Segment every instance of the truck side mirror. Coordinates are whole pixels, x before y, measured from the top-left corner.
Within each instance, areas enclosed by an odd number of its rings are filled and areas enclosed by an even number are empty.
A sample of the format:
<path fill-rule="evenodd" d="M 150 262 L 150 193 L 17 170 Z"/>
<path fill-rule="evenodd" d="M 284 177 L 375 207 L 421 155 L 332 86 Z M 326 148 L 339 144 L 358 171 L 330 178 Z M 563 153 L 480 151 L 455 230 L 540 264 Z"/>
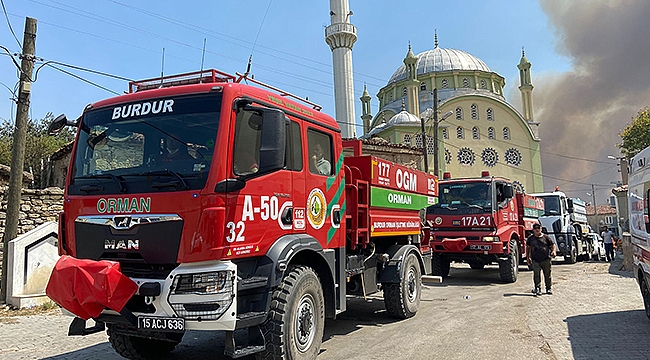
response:
<path fill-rule="evenodd" d="M 503 192 L 504 198 L 508 199 L 514 197 L 514 189 L 512 185 L 510 184 L 506 184 L 503 189 Z"/>
<path fill-rule="evenodd" d="M 248 106 L 246 106 L 245 110 L 252 110 L 262 114 L 261 133 L 261 138 L 259 164 L 259 170 L 256 175 L 272 172 L 283 169 L 285 165 L 286 135 L 286 117 L 283 111 L 276 109 Z"/>
<path fill-rule="evenodd" d="M 53 136 L 60 132 L 65 126 L 77 126 L 78 122 L 78 120 L 69 120 L 64 114 L 60 114 L 62 115 L 57 116 L 50 124 L 48 127 L 48 135 Z"/>

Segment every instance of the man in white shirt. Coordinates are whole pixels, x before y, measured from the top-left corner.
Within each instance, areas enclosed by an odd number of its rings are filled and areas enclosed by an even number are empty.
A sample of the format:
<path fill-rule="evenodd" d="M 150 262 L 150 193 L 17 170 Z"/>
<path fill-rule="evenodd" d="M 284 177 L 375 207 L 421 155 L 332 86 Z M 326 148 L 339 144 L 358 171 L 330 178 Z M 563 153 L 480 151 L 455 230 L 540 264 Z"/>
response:
<path fill-rule="evenodd" d="M 331 165 L 329 161 L 324 158 L 324 153 L 323 149 L 321 145 L 317 143 L 313 148 L 312 153 L 313 154 L 311 158 L 312 165 L 312 169 L 316 170 L 318 174 L 325 175 L 331 175 Z"/>
<path fill-rule="evenodd" d="M 603 232 L 600 234 L 604 241 L 605 250 L 606 254 L 606 258 L 608 262 L 612 261 L 614 258 L 613 243 L 613 239 L 611 231 L 608 231 L 608 227 L 604 225 Z"/>

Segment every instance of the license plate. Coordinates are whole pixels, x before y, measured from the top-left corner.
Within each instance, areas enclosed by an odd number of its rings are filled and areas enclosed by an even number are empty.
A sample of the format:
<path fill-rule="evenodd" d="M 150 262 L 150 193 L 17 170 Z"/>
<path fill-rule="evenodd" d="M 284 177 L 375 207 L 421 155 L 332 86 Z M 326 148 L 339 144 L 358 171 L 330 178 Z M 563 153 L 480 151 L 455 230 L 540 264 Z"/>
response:
<path fill-rule="evenodd" d="M 491 250 L 491 245 L 470 245 L 470 250 Z"/>
<path fill-rule="evenodd" d="M 162 317 L 151 317 L 139 316 L 138 319 L 138 328 L 145 330 L 150 330 L 166 332 L 180 332 L 185 330 L 184 325 L 184 318 Z"/>

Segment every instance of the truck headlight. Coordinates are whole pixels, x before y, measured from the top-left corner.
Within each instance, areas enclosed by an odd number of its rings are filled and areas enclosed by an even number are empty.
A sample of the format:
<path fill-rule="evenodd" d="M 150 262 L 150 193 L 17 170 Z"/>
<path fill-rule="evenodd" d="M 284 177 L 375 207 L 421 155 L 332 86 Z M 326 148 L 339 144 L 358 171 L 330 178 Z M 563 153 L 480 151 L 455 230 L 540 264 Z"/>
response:
<path fill-rule="evenodd" d="M 483 238 L 482 236 L 482 241 L 485 242 L 500 242 L 500 240 L 499 236 L 484 236 Z"/>
<path fill-rule="evenodd" d="M 563 235 L 558 235 L 557 237 L 557 241 L 560 242 L 564 242 L 565 240 L 565 236 Z"/>
<path fill-rule="evenodd" d="M 217 272 L 212 272 L 192 274 L 181 274 L 175 277 L 172 287 L 172 294 L 176 295 L 183 294 L 195 294 L 202 295 L 215 294 L 223 290 L 230 281 L 230 271 L 215 271 Z"/>

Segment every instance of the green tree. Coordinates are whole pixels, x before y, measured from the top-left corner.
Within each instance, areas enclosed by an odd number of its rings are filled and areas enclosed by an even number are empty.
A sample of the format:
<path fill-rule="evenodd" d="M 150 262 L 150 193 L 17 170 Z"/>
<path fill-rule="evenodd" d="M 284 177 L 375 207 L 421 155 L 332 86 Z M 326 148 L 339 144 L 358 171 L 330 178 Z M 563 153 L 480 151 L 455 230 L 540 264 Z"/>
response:
<path fill-rule="evenodd" d="M 48 136 L 47 131 L 50 124 L 54 119 L 52 113 L 48 113 L 44 118 L 39 120 L 29 119 L 27 130 L 24 167 L 25 171 L 32 172 L 34 176 L 34 187 L 39 188 L 44 187 L 43 171 L 47 166 L 51 155 L 65 145 L 74 139 L 75 133 L 71 128 L 65 128 L 56 136 Z M 0 127 L 0 163 L 9 166 L 11 165 L 11 152 L 13 140 L 14 124 L 4 119 Z"/>
<path fill-rule="evenodd" d="M 626 156 L 629 159 L 650 145 L 650 107 L 646 107 L 638 112 L 637 116 L 632 118 L 632 122 L 622 130 L 619 134 L 622 140 L 622 143 L 616 145 L 621 149 L 622 154 Z"/>

